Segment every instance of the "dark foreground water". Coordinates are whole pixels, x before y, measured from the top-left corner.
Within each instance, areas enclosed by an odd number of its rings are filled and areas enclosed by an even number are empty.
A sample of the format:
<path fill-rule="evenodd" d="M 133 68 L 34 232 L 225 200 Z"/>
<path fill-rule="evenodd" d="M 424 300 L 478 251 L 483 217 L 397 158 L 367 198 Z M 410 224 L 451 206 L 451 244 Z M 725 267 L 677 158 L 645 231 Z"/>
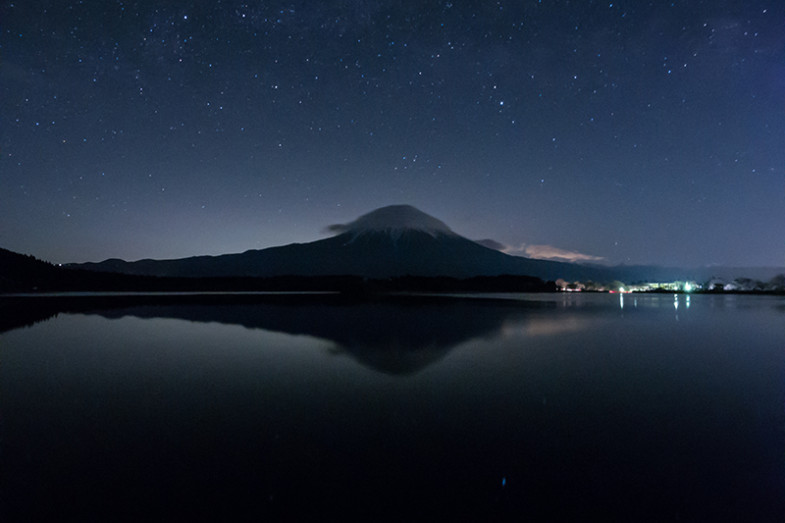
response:
<path fill-rule="evenodd" d="M 0 299 L 0 507 L 2 520 L 103 519 L 325 520 L 331 514 L 344 519 L 578 521 L 785 521 L 785 301 L 782 297 L 637 295 L 522 295 L 510 300 L 401 298 L 363 302 L 334 297 L 204 297 Z"/>

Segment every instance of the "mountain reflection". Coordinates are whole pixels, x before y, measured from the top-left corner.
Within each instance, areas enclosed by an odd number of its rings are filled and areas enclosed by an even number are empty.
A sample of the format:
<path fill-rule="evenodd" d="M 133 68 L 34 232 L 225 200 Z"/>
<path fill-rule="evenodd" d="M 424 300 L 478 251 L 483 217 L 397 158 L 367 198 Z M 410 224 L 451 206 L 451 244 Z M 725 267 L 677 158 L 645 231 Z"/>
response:
<path fill-rule="evenodd" d="M 508 303 L 484 303 L 481 308 L 474 300 L 406 299 L 363 302 L 310 298 L 272 303 L 266 302 L 255 303 L 148 305 L 98 312 L 104 316 L 129 315 L 144 318 L 173 318 L 199 322 L 217 322 L 294 335 L 305 335 L 331 341 L 339 351 L 344 352 L 366 367 L 388 374 L 408 374 L 416 372 L 441 359 L 454 347 L 469 339 L 492 336 L 499 332 L 505 319 L 521 312 L 520 308 Z"/>
<path fill-rule="evenodd" d="M 307 335 L 334 343 L 338 351 L 346 353 L 363 365 L 380 372 L 397 375 L 414 373 L 443 358 L 452 348 L 470 339 L 500 335 L 509 323 L 521 320 L 534 308 L 554 308 L 556 303 L 485 299 L 401 296 L 364 300 L 335 295 L 214 295 L 188 296 L 164 295 L 157 296 L 71 297 L 37 301 L 36 306 L 15 306 L 2 326 L 6 330 L 45 320 L 62 312 L 99 315 L 108 318 L 133 317 L 178 319 L 196 322 L 215 322 L 294 335 Z"/>

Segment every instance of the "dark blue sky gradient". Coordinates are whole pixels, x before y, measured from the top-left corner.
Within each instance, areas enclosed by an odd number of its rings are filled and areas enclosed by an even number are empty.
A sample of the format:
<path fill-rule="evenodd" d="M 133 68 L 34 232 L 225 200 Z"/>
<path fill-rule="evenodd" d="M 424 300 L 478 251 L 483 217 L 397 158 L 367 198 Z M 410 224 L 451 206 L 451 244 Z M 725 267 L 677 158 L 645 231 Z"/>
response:
<path fill-rule="evenodd" d="M 668 265 L 785 265 L 785 3 L 778 0 L 641 2 L 579 1 L 424 2 L 174 2 L 85 0 L 0 2 L 0 246 L 57 262 L 176 257 L 233 252 L 322 238 L 327 224 L 348 222 L 377 207 L 406 202 L 446 222 L 457 232 L 473 239 L 491 238 L 510 247 L 510 252 L 543 255 L 549 247 L 599 258 L 606 263 L 652 263 Z"/>

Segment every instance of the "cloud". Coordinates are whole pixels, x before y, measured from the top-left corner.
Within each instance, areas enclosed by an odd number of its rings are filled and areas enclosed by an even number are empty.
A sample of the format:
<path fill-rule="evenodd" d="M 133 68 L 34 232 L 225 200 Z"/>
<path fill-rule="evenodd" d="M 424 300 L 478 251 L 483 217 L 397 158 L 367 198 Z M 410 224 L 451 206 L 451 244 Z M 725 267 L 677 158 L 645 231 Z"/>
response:
<path fill-rule="evenodd" d="M 491 249 L 500 251 L 504 252 L 507 246 L 503 244 L 492 239 L 485 239 L 481 240 L 476 240 L 475 242 L 483 246 Z"/>
<path fill-rule="evenodd" d="M 601 261 L 605 258 L 596 256 L 563 249 L 548 245 L 526 245 L 524 251 L 526 256 L 536 259 L 540 259 L 560 261 L 573 262 Z"/>
<path fill-rule="evenodd" d="M 349 224 L 333 224 L 329 225 L 323 229 L 323 232 L 327 234 L 340 234 L 346 232 L 349 228 Z"/>
<path fill-rule="evenodd" d="M 491 239 L 478 240 L 477 243 L 489 248 L 500 251 L 513 256 L 524 256 L 530 258 L 556 261 L 571 262 L 593 262 L 604 261 L 603 257 L 596 256 L 592 255 L 564 249 L 549 245 L 534 245 L 522 244 L 518 247 L 506 245 Z"/>

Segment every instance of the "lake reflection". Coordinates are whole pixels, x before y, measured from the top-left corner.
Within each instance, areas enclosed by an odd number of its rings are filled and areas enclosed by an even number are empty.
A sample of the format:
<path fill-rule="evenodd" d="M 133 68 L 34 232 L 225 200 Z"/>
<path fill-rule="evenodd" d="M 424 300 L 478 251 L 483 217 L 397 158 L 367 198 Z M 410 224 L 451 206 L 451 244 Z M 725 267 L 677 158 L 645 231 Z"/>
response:
<path fill-rule="evenodd" d="M 5 333 L 0 336 L 0 467 L 3 513 L 18 519 L 107 517 L 132 519 L 202 517 L 322 518 L 327 513 L 372 518 L 455 516 L 472 519 L 585 519 L 596 514 L 617 520 L 781 520 L 785 504 L 785 310 L 779 297 L 638 295 L 553 295 L 511 295 L 503 299 L 392 298 L 361 302 L 335 296 L 220 296 L 0 301 Z"/>

